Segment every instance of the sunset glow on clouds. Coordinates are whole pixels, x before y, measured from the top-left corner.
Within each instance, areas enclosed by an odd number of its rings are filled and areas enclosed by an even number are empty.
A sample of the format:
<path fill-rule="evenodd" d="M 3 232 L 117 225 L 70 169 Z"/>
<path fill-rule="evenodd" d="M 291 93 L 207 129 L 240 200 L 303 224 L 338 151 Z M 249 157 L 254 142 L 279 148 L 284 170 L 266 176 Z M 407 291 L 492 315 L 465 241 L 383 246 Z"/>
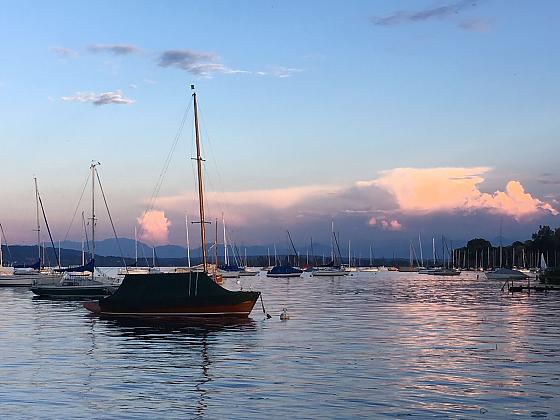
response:
<path fill-rule="evenodd" d="M 228 223 L 239 225 L 244 225 L 254 221 L 255 212 L 280 212 L 287 209 L 296 207 L 304 201 L 317 199 L 341 192 L 341 187 L 330 185 L 309 185 L 302 186 L 272 189 L 220 192 L 210 191 L 205 194 L 205 199 L 207 203 L 217 204 L 220 208 L 218 212 L 211 205 L 208 210 L 207 218 L 211 219 L 219 216 L 221 212 L 225 212 Z M 164 209 L 173 210 L 188 208 L 188 203 L 197 200 L 197 195 L 193 192 L 186 194 L 175 196 L 163 197 L 158 200 L 158 205 Z"/>
<path fill-rule="evenodd" d="M 377 220 L 379 219 L 375 217 L 371 217 L 367 223 L 371 226 L 380 226 L 382 229 L 387 230 L 397 231 L 402 229 L 403 227 L 401 223 L 398 220 L 394 219 L 389 220 L 385 219 Z"/>
<path fill-rule="evenodd" d="M 169 227 L 171 223 L 165 215 L 164 211 L 156 210 L 145 212 L 136 219 L 140 228 L 139 231 L 139 239 L 155 245 L 160 245 L 169 243 Z"/>
<path fill-rule="evenodd" d="M 471 211 L 481 209 L 494 213 L 511 216 L 517 220 L 531 217 L 541 213 L 549 213 L 553 215 L 558 215 L 558 211 L 549 204 L 534 197 L 525 191 L 523 185 L 518 181 L 513 180 L 508 182 L 504 191 L 497 191 L 491 194 L 481 192 L 478 186 L 486 179 L 482 176 L 491 170 L 485 167 L 461 168 L 443 168 L 398 168 L 382 172 L 381 177 L 371 181 L 362 181 L 357 184 L 363 187 L 374 185 L 387 190 L 395 196 L 400 210 L 406 213 L 429 213 L 441 211 L 451 212 L 461 210 Z"/>
<path fill-rule="evenodd" d="M 507 183 L 504 189 L 489 193 L 481 191 L 480 187 L 491 168 L 483 167 L 443 167 L 438 168 L 397 168 L 381 172 L 377 178 L 345 186 L 335 185 L 310 185 L 273 189 L 221 192 L 208 192 L 206 196 L 207 218 L 211 220 L 223 212 L 228 225 L 252 229 L 288 226 L 292 224 L 303 224 L 324 219 L 339 218 L 354 218 L 356 222 L 382 231 L 393 232 L 414 228 L 410 222 L 411 217 L 416 218 L 444 212 L 450 215 L 484 212 L 490 215 L 502 215 L 510 217 L 518 222 L 530 221 L 539 217 L 559 215 L 558 211 L 549 204 L 527 193 L 520 181 L 512 180 Z M 195 209 L 196 195 L 192 193 L 163 197 L 158 200 L 158 206 L 171 214 L 184 214 L 185 207 Z M 168 223 L 161 211 L 145 219 L 148 234 L 160 241 L 166 239 Z"/>

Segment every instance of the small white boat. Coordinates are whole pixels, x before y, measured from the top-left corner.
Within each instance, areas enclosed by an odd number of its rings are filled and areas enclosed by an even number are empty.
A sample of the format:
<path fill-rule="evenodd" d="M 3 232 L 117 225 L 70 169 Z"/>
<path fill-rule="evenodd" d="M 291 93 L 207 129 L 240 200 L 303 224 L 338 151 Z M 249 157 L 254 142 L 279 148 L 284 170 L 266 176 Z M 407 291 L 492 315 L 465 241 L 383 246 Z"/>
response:
<path fill-rule="evenodd" d="M 247 269 L 248 268 L 244 268 L 239 271 L 239 276 L 242 277 L 248 277 L 257 276 L 259 273 L 259 271 L 255 271 Z"/>
<path fill-rule="evenodd" d="M 451 268 L 441 268 L 437 269 L 431 270 L 429 272 L 425 273 L 425 274 L 437 276 L 459 276 L 461 273 L 461 271 Z"/>
<path fill-rule="evenodd" d="M 0 287 L 30 287 L 34 285 L 40 285 L 53 284 L 57 282 L 62 278 L 62 274 L 49 272 L 41 272 L 34 270 L 26 270 L 16 269 L 10 274 L 5 272 L 0 274 Z"/>
<path fill-rule="evenodd" d="M 312 276 L 314 277 L 318 277 L 322 276 L 327 277 L 340 277 L 345 276 L 349 274 L 349 272 L 342 268 L 331 267 L 327 267 L 325 268 L 317 268 L 313 271 L 312 272 Z"/>
<path fill-rule="evenodd" d="M 29 287 L 33 285 L 34 279 L 35 276 L 25 276 L 21 275 L 17 276 L 13 274 L 12 275 L 6 274 L 0 274 L 0 287 Z"/>
<path fill-rule="evenodd" d="M 377 267 L 361 267 L 359 270 L 359 271 L 364 272 L 378 272 L 379 270 L 379 268 Z"/>

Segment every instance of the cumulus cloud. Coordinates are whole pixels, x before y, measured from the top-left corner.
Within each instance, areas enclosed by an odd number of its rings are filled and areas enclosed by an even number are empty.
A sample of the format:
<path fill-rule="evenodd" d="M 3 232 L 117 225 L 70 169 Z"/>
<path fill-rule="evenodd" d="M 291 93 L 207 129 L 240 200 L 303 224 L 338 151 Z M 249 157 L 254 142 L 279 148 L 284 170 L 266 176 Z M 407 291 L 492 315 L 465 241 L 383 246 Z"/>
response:
<path fill-rule="evenodd" d="M 132 104 L 134 101 L 131 99 L 124 97 L 123 93 L 119 90 L 113 91 L 101 93 L 87 92 L 77 92 L 71 96 L 64 96 L 60 98 L 64 101 L 68 101 L 86 103 L 91 103 L 96 106 L 100 106 L 104 105 L 115 104 L 125 105 Z"/>
<path fill-rule="evenodd" d="M 286 228 L 293 226 L 297 237 L 328 235 L 330 220 L 334 218 L 339 229 L 349 235 L 369 240 L 373 237 L 393 238 L 403 237 L 411 232 L 443 232 L 463 238 L 479 229 L 481 233 L 494 232 L 497 218 L 501 215 L 510 216 L 505 221 L 513 226 L 529 226 L 531 221 L 536 219 L 546 221 L 558 214 L 554 200 L 547 198 L 542 201 L 525 191 L 522 184 L 515 180 L 507 182 L 505 188 L 492 192 L 480 191 L 491 168 L 486 167 L 460 168 L 398 168 L 383 172 L 373 179 L 346 185 L 307 185 L 272 189 L 220 192 L 206 191 L 207 220 L 220 219 L 222 211 L 232 230 L 238 229 L 242 236 L 261 240 L 265 236 L 271 240 L 283 236 Z M 197 208 L 195 191 L 174 196 L 160 197 L 157 202 L 158 208 L 164 210 L 170 219 L 178 222 L 184 218 L 184 208 Z"/>
<path fill-rule="evenodd" d="M 255 219 L 264 220 L 278 219 L 282 215 L 286 215 L 290 218 L 295 217 L 294 208 L 298 213 L 305 212 L 307 202 L 318 202 L 330 197 L 336 197 L 341 191 L 341 187 L 334 185 L 309 185 L 283 188 L 222 192 L 209 191 L 204 194 L 208 203 L 219 203 L 227 209 L 228 221 L 238 226 L 252 224 Z M 168 210 L 176 210 L 184 208 L 197 199 L 196 193 L 190 193 L 173 196 L 162 197 L 158 199 L 158 206 Z M 210 214 L 209 218 L 218 217 L 223 208 L 214 215 Z M 209 212 L 213 211 L 210 205 Z M 326 205 L 323 210 L 330 207 Z"/>
<path fill-rule="evenodd" d="M 140 239 L 156 245 L 160 245 L 169 243 L 169 227 L 171 223 L 165 215 L 164 211 L 158 210 L 154 210 L 145 212 L 137 218 L 137 222 L 140 227 Z"/>
<path fill-rule="evenodd" d="M 220 58 L 217 54 L 208 52 L 202 52 L 186 49 L 181 50 L 167 50 L 160 54 L 158 64 L 161 67 L 175 67 L 186 71 L 194 75 L 204 77 L 210 77 L 214 74 L 218 73 L 223 74 L 249 73 L 246 71 L 233 69 L 223 64 Z"/>
<path fill-rule="evenodd" d="M 403 227 L 401 223 L 396 219 L 387 219 L 383 218 L 378 220 L 379 219 L 375 217 L 371 217 L 368 221 L 368 225 L 373 226 L 378 226 L 385 230 L 398 231 L 402 229 Z"/>
<path fill-rule="evenodd" d="M 141 51 L 138 47 L 128 44 L 92 44 L 87 47 L 86 50 L 91 53 L 107 53 L 118 56 L 123 56 L 137 53 Z"/>
<path fill-rule="evenodd" d="M 542 201 L 525 192 L 521 182 L 513 180 L 508 182 L 504 191 L 497 191 L 493 193 L 483 193 L 478 186 L 486 179 L 482 176 L 491 170 L 486 167 L 460 168 L 399 168 L 382 172 L 381 177 L 371 181 L 363 181 L 358 184 L 363 186 L 374 185 L 385 189 L 395 195 L 400 211 L 412 213 L 429 213 L 441 211 L 470 211 L 482 209 L 492 212 L 511 216 L 518 220 L 544 213 L 558 215 L 558 211 L 549 204 Z"/>
<path fill-rule="evenodd" d="M 449 18 L 469 8 L 471 8 L 477 5 L 476 1 L 470 0 L 461 0 L 450 4 L 413 11 L 402 10 L 396 11 L 386 16 L 378 17 L 371 17 L 370 19 L 373 24 L 380 26 L 392 26 L 406 23 L 427 21 L 436 19 L 440 20 Z"/>
<path fill-rule="evenodd" d="M 61 58 L 72 58 L 77 56 L 79 54 L 73 50 L 69 48 L 58 46 L 54 46 L 56 47 L 51 47 L 50 50 L 52 52 Z"/>

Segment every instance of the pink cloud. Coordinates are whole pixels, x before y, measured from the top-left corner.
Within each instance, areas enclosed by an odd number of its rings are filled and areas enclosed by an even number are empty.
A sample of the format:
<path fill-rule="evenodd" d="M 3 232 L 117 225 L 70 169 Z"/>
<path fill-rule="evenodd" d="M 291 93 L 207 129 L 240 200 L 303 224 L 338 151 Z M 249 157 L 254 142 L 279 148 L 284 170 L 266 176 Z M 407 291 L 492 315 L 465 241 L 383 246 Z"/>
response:
<path fill-rule="evenodd" d="M 223 192 L 209 191 L 205 193 L 205 202 L 207 206 L 207 219 L 221 218 L 221 213 L 225 213 L 228 223 L 240 226 L 254 223 L 255 213 L 276 212 L 295 208 L 304 201 L 316 199 L 338 194 L 343 188 L 332 185 L 307 185 L 292 187 L 271 189 L 236 191 Z M 179 209 L 190 208 L 197 199 L 195 192 L 174 196 L 162 197 L 158 199 L 158 206 L 165 209 L 175 211 Z"/>
<path fill-rule="evenodd" d="M 145 212 L 136 219 L 140 227 L 139 234 L 140 239 L 158 245 L 169 243 L 169 227 L 171 223 L 166 217 L 164 211 L 156 210 Z"/>
<path fill-rule="evenodd" d="M 387 221 L 388 220 L 382 220 L 381 223 L 381 227 L 385 230 L 387 230 L 398 231 L 402 229 L 402 225 L 395 219 Z"/>
<path fill-rule="evenodd" d="M 357 184 L 363 187 L 374 185 L 385 189 L 394 195 L 401 211 L 411 213 L 428 213 L 440 211 L 448 211 L 485 209 L 491 212 L 512 216 L 517 220 L 534 216 L 541 213 L 560 214 L 551 205 L 536 198 L 525 192 L 524 188 L 519 181 L 508 181 L 505 191 L 497 191 L 493 193 L 484 193 L 477 187 L 486 179 L 482 176 L 491 170 L 486 167 L 460 168 L 441 167 L 443 168 L 399 168 L 382 172 L 382 176 L 372 181 L 362 181 Z"/>
<path fill-rule="evenodd" d="M 379 226 L 384 230 L 388 230 L 397 231 L 402 229 L 403 227 L 401 223 L 397 220 L 395 219 L 387 219 L 383 218 L 379 219 L 375 217 L 371 217 L 368 221 L 369 226 Z"/>

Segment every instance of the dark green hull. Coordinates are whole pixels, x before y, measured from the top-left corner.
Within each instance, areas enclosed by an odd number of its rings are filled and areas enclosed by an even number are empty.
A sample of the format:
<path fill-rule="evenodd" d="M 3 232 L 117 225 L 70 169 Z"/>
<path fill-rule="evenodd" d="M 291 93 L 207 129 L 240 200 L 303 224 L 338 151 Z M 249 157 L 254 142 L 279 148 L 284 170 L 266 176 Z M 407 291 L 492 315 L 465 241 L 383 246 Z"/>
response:
<path fill-rule="evenodd" d="M 174 273 L 126 275 L 121 285 L 113 295 L 101 299 L 97 302 L 87 302 L 83 305 L 90 311 L 99 315 L 119 317 L 215 317 L 247 317 L 252 310 L 261 292 L 243 291 L 230 291 L 217 284 L 204 272 L 191 272 L 189 273 Z"/>

